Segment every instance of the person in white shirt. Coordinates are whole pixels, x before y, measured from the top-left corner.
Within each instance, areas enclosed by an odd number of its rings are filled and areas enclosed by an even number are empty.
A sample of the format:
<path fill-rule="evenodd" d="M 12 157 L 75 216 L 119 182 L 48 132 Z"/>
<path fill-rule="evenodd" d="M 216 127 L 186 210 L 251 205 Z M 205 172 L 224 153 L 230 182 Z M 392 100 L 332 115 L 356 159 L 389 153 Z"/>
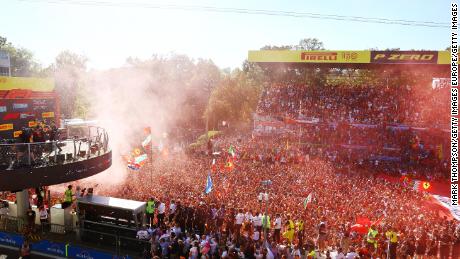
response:
<path fill-rule="evenodd" d="M 245 217 L 245 221 L 247 222 L 251 222 L 253 217 L 252 213 L 253 212 L 249 211 L 247 213 L 246 211 Z"/>
<path fill-rule="evenodd" d="M 354 259 L 359 257 L 359 255 L 355 252 L 353 248 L 352 249 L 351 247 L 350 252 L 348 252 L 345 258 L 348 259 Z"/>
<path fill-rule="evenodd" d="M 262 226 L 262 215 L 258 212 L 254 215 L 256 216 L 253 216 L 252 220 L 254 228 L 258 230 L 260 233 Z"/>
<path fill-rule="evenodd" d="M 240 235 L 241 227 L 243 223 L 245 216 L 242 209 L 239 209 L 239 211 L 237 215 L 235 217 L 235 231 L 237 235 L 237 240 L 239 240 Z"/>
<path fill-rule="evenodd" d="M 42 232 L 45 232 L 48 228 L 48 213 L 45 207 L 42 204 L 39 209 L 39 213 L 40 221 Z"/>
<path fill-rule="evenodd" d="M 171 202 L 169 208 L 169 214 L 168 218 L 169 217 L 168 221 L 171 223 L 173 220 L 175 216 L 176 209 L 177 207 L 174 200 L 171 200 Z"/>
<path fill-rule="evenodd" d="M 137 239 L 146 241 L 150 239 L 150 235 L 146 228 L 142 228 L 144 229 L 139 230 L 136 235 L 136 237 Z"/>
<path fill-rule="evenodd" d="M 274 224 L 274 236 L 275 242 L 280 243 L 280 241 L 281 233 L 280 235 L 282 224 L 281 217 L 279 213 L 275 215 L 276 216 Z"/>
<path fill-rule="evenodd" d="M 256 242 L 260 239 L 260 232 L 256 229 L 255 229 L 252 236 L 253 241 Z"/>
<path fill-rule="evenodd" d="M 344 256 L 343 250 L 340 246 L 337 252 L 337 254 L 335 258 L 336 259 L 346 259 L 345 254 Z"/>
<path fill-rule="evenodd" d="M 302 255 L 300 250 L 297 244 L 293 250 L 292 250 L 291 254 L 292 258 L 296 259 L 300 259 Z"/>
<path fill-rule="evenodd" d="M 158 219 L 158 226 L 160 227 L 162 226 L 164 222 L 165 212 L 165 205 L 162 201 L 159 205 L 158 210 L 157 221 Z"/>

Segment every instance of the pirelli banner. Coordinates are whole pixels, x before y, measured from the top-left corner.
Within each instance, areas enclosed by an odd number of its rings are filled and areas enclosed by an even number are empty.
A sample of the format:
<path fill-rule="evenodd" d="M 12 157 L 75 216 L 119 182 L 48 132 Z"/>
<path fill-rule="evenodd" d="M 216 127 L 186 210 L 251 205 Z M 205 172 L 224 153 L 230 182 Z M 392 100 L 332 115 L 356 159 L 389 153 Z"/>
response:
<path fill-rule="evenodd" d="M 0 90 L 9 90 L 18 89 L 49 92 L 54 90 L 55 84 L 54 79 L 50 78 L 40 78 L 18 77 L 10 77 L 0 76 Z"/>
<path fill-rule="evenodd" d="M 260 51 L 249 51 L 248 56 L 249 62 L 272 63 L 290 63 L 335 64 L 431 64 L 448 65 L 450 64 L 449 60 L 450 54 L 448 51 L 314 51 L 292 50 L 262 50 Z"/>

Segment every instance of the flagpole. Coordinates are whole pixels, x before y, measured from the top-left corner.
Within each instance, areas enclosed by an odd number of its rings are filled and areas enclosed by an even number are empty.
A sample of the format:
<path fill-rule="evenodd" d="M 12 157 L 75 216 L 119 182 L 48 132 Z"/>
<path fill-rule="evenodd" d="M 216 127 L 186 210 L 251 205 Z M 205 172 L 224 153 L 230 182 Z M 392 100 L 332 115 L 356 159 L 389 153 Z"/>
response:
<path fill-rule="evenodd" d="M 153 142 L 151 128 L 149 125 L 150 130 L 150 134 L 151 138 L 150 143 L 150 184 L 152 184 L 153 180 L 153 175 L 152 177 L 153 173 Z"/>

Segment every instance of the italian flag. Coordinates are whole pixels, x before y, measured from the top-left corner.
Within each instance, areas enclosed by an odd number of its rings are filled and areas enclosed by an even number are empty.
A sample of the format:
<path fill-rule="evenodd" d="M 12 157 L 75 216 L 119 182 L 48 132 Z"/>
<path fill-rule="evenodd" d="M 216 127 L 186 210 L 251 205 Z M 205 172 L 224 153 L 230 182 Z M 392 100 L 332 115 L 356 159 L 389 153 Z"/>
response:
<path fill-rule="evenodd" d="M 311 192 L 304 201 L 303 203 L 304 207 L 304 209 L 306 208 L 308 204 L 312 202 L 313 198 L 313 196 Z"/>

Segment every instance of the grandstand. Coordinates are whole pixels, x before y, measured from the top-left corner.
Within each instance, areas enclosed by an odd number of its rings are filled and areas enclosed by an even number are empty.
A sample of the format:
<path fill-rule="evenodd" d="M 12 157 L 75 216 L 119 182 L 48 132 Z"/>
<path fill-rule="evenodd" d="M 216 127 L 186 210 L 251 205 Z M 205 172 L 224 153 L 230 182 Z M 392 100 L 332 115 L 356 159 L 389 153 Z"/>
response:
<path fill-rule="evenodd" d="M 428 174 L 431 179 L 446 179 L 450 171 L 446 165 L 449 160 L 449 88 L 441 85 L 434 87 L 430 84 L 436 76 L 448 77 L 448 64 L 445 58 L 448 52 L 424 51 L 389 51 L 385 52 L 363 51 L 249 51 L 249 61 L 255 62 L 269 70 L 276 70 L 282 67 L 286 70 L 296 71 L 306 67 L 326 70 L 325 78 L 334 78 L 320 86 L 310 82 L 302 83 L 286 80 L 276 81 L 263 91 L 254 119 L 254 135 L 261 136 L 279 135 L 291 140 L 313 153 L 321 153 L 333 162 L 346 164 L 353 163 L 372 168 L 378 171 L 386 171 L 397 175 L 401 173 L 416 173 L 418 177 L 425 178 Z M 431 80 L 415 81 L 412 85 L 388 79 L 396 71 L 404 69 L 416 76 L 419 68 L 424 71 L 429 68 Z M 364 81 L 363 85 L 350 85 L 349 74 L 337 72 L 342 71 L 349 72 L 355 65 L 357 70 L 351 72 L 358 75 L 360 70 L 371 71 L 381 76 L 380 80 Z"/>

